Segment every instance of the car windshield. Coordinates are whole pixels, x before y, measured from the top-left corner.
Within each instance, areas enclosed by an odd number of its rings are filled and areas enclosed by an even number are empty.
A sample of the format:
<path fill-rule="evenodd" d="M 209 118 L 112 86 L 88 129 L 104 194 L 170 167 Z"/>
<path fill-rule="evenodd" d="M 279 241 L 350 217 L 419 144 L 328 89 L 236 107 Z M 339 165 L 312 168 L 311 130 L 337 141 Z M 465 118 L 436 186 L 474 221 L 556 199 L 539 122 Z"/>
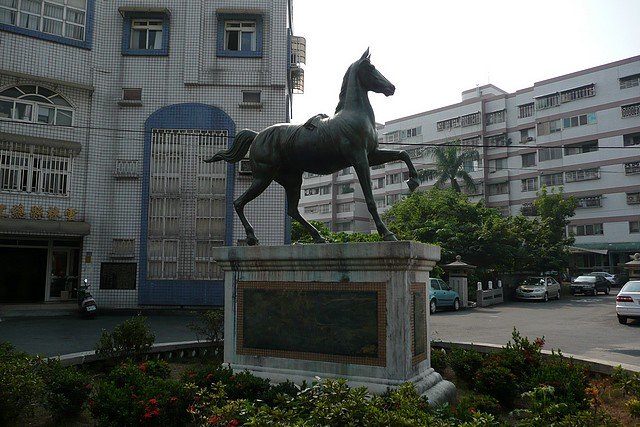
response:
<path fill-rule="evenodd" d="M 640 281 L 636 281 L 632 282 L 628 282 L 621 290 L 621 292 L 640 292 Z"/>
<path fill-rule="evenodd" d="M 522 283 L 522 284 L 527 285 L 544 285 L 545 281 L 543 277 L 527 277 Z"/>
<path fill-rule="evenodd" d="M 596 276 L 580 276 L 575 279 L 575 282 L 595 282 L 596 278 Z"/>

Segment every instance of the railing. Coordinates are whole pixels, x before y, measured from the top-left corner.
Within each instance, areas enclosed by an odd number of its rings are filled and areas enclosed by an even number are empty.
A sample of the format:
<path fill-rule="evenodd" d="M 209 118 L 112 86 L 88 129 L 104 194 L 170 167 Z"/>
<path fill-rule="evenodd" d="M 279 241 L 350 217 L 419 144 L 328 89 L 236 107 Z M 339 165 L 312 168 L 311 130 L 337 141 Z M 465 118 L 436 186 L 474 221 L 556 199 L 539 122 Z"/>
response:
<path fill-rule="evenodd" d="M 501 287 L 496 289 L 482 290 L 476 290 L 476 302 L 478 307 L 485 307 L 505 302 L 504 301 L 503 290 Z"/>

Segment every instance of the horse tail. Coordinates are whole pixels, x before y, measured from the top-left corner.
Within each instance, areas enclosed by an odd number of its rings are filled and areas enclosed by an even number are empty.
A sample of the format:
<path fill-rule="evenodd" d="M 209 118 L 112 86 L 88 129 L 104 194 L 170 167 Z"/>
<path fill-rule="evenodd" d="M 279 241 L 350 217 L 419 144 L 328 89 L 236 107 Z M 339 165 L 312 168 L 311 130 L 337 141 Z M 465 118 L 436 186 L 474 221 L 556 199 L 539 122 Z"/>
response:
<path fill-rule="evenodd" d="M 217 152 L 214 156 L 203 161 L 210 163 L 222 160 L 231 163 L 235 163 L 244 158 L 255 138 L 258 134 L 257 132 L 246 129 L 239 132 L 235 137 L 235 141 L 229 149 Z"/>

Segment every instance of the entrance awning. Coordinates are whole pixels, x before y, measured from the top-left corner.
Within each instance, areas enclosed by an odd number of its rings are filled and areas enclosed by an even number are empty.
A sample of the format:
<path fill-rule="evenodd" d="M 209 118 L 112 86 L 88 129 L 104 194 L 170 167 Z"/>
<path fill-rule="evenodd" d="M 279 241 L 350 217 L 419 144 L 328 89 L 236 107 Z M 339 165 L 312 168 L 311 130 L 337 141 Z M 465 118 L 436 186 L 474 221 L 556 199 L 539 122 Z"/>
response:
<path fill-rule="evenodd" d="M 0 218 L 0 234 L 53 236 L 84 236 L 90 234 L 90 225 L 88 222 L 78 221 L 45 220 L 22 219 L 11 218 Z"/>
<path fill-rule="evenodd" d="M 608 251 L 607 249 L 594 249 L 577 247 L 573 246 L 569 246 L 568 248 L 570 253 L 593 253 L 598 254 L 605 255 L 609 252 Z"/>

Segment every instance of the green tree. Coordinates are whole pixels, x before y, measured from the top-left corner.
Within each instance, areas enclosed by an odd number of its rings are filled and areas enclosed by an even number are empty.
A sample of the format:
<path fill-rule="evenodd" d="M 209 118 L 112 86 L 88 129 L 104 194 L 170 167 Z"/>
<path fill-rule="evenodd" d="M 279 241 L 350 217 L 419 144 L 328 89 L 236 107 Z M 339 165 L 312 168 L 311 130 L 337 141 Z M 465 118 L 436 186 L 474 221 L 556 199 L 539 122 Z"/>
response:
<path fill-rule="evenodd" d="M 325 224 L 321 222 L 312 220 L 310 223 L 317 228 L 320 233 L 328 242 L 333 243 L 360 242 L 366 242 L 381 241 L 382 239 L 378 233 L 374 234 L 357 232 L 353 233 L 339 232 L 331 232 Z M 295 243 L 313 243 L 313 239 L 304 228 L 296 221 L 292 221 L 291 237 L 291 241 Z"/>
<path fill-rule="evenodd" d="M 475 190 L 476 186 L 468 172 L 465 171 L 463 167 L 466 162 L 479 160 L 479 154 L 477 150 L 459 150 L 459 140 L 449 143 L 453 145 L 445 145 L 428 148 L 427 152 L 435 159 L 435 169 L 428 169 L 420 171 L 418 175 L 421 180 L 436 180 L 435 187 L 442 187 L 448 184 L 457 192 L 460 193 L 461 189 L 458 179 L 462 180 L 467 188 L 471 190 Z"/>
<path fill-rule="evenodd" d="M 534 203 L 538 214 L 543 222 L 550 228 L 550 232 L 554 242 L 560 242 L 566 245 L 572 244 L 574 240 L 572 237 L 566 237 L 565 230 L 569 222 L 568 218 L 574 216 L 577 203 L 573 196 L 565 197 L 562 187 L 557 193 L 553 188 L 550 193 L 544 185 L 541 190 L 537 193 L 537 198 Z"/>

